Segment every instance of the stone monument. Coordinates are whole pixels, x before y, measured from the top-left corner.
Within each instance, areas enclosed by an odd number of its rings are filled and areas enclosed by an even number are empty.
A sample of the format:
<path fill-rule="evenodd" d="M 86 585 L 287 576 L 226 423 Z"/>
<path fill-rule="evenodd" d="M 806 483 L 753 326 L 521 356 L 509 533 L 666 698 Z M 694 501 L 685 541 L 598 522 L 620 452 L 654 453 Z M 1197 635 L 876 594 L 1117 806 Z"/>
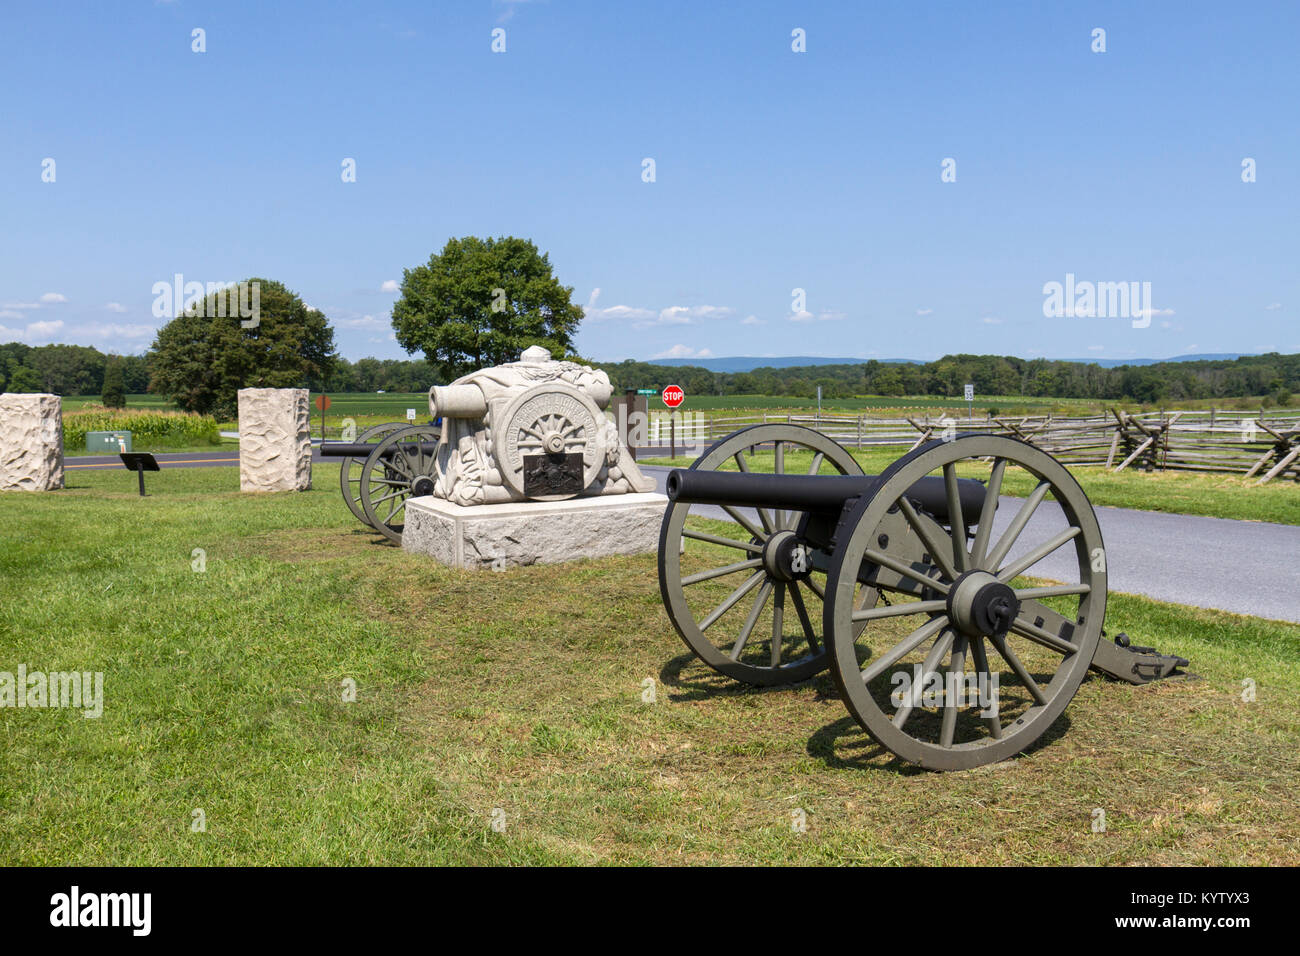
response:
<path fill-rule="evenodd" d="M 654 492 L 655 482 L 643 475 L 619 440 L 616 424 L 605 416 L 612 390 L 605 372 L 572 362 L 555 361 L 545 348 L 527 348 L 518 362 L 477 371 L 429 392 L 430 414 L 443 419 L 430 494 L 406 500 L 402 545 L 405 550 L 431 555 L 446 565 L 469 568 L 505 567 L 656 550 L 659 529 L 667 498 Z"/>
<path fill-rule="evenodd" d="M 0 393 L 0 490 L 48 491 L 64 487 L 63 438 L 61 416 L 61 398 L 52 394 Z"/>
<path fill-rule="evenodd" d="M 238 390 L 238 424 L 240 447 L 240 489 L 247 492 L 303 491 L 311 488 L 311 456 L 308 391 L 304 389 L 247 388 Z"/>

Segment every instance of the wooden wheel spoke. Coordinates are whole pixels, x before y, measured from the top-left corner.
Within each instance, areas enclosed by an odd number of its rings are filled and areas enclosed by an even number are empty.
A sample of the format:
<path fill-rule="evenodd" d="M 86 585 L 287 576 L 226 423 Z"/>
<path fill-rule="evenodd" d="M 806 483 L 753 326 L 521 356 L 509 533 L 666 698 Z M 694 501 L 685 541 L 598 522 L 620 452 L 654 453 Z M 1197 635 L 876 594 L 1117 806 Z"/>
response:
<path fill-rule="evenodd" d="M 704 619 L 699 622 L 699 628 L 701 632 L 705 631 L 755 587 L 766 578 L 766 571 L 759 570 L 739 587 Z"/>
<path fill-rule="evenodd" d="M 914 601 L 863 610 L 855 610 L 852 614 L 851 619 L 854 623 L 923 613 L 930 614 L 946 611 L 947 604 L 946 600 L 933 600 L 929 601 Z"/>
<path fill-rule="evenodd" d="M 864 554 L 865 560 L 890 569 L 903 576 L 914 580 L 941 593 L 947 594 L 950 589 L 949 584 L 927 576 L 900 562 L 882 552 L 868 548 Z"/>
<path fill-rule="evenodd" d="M 722 505 L 722 510 L 726 513 L 738 524 L 756 538 L 763 539 L 767 537 L 766 533 L 752 522 L 749 518 L 739 512 L 735 508 L 726 505 Z"/>
<path fill-rule="evenodd" d="M 899 509 L 918 536 L 944 575 L 953 580 L 959 575 L 948 553 L 948 547 L 935 536 L 933 523 L 919 514 L 908 499 L 904 497 L 898 500 Z"/>
<path fill-rule="evenodd" d="M 819 652 L 820 647 L 797 582 L 790 586 L 790 596 L 806 638 L 814 653 Z"/>
<path fill-rule="evenodd" d="M 1011 668 L 1013 672 L 1029 692 L 1039 706 L 1045 705 L 1048 701 L 1037 682 L 1028 671 L 1013 650 L 1007 643 L 1005 637 L 990 637 L 989 641 Z"/>
<path fill-rule="evenodd" d="M 1091 592 L 1091 585 L 1084 583 L 1071 585 L 1057 585 L 1026 588 L 1015 590 L 1016 597 L 1021 601 L 1034 600 L 1046 597 L 1077 595 L 1085 595 Z"/>
<path fill-rule="evenodd" d="M 1064 655 L 1076 653 L 1078 649 L 1076 645 L 1018 616 L 1010 627 L 1013 632 L 1025 638 Z"/>
<path fill-rule="evenodd" d="M 762 563 L 761 559 L 756 558 L 742 561 L 725 566 L 696 573 L 681 579 L 682 586 L 687 586 L 721 577 L 744 570 L 759 567 Z"/>
<path fill-rule="evenodd" d="M 960 492 L 955 465 L 950 463 L 943 466 L 943 473 L 949 517 L 953 563 L 958 572 L 968 570 L 968 554 L 966 550 L 966 526 L 960 500 Z"/>
<path fill-rule="evenodd" d="M 998 712 L 998 694 L 993 688 L 992 676 L 989 666 L 982 637 L 972 637 L 970 644 L 971 655 L 975 668 L 977 677 L 982 673 L 987 680 L 987 685 L 993 694 L 993 713 L 989 715 L 981 715 L 988 725 L 991 738 L 1001 739 L 1002 733 L 1001 721 Z"/>
<path fill-rule="evenodd" d="M 776 529 L 771 516 L 765 508 L 755 508 L 765 532 L 768 535 L 772 534 Z M 751 469 L 744 455 L 744 450 L 740 449 L 733 456 L 739 470 L 744 473 L 750 473 Z"/>
<path fill-rule="evenodd" d="M 986 561 L 986 566 L 995 568 L 1000 565 L 1051 487 L 1049 482 L 1041 480 L 1023 504 L 1002 536 L 993 552 Z"/>
<path fill-rule="evenodd" d="M 761 554 L 762 550 L 761 546 L 690 529 L 685 529 L 681 532 L 683 537 L 706 542 L 751 553 Z"/>
<path fill-rule="evenodd" d="M 935 673 L 941 661 L 951 648 L 954 641 L 954 633 L 949 629 L 941 634 L 927 655 L 922 667 L 921 679 L 913 684 L 903 705 L 899 707 L 894 716 L 892 722 L 897 729 L 901 730 L 914 709 L 919 705 L 924 693 L 924 688 L 931 675 Z"/>
<path fill-rule="evenodd" d="M 772 638 L 770 652 L 770 665 L 774 668 L 780 666 L 784 620 L 784 608 L 786 588 L 786 584 L 776 584 L 775 597 L 773 607 L 773 615 Z"/>
<path fill-rule="evenodd" d="M 813 457 L 811 466 L 807 473 L 809 476 L 813 476 L 817 475 L 825 459 L 825 455 L 821 452 L 817 452 Z"/>
<path fill-rule="evenodd" d="M 1082 529 L 1076 527 L 1072 527 L 1054 536 L 1046 542 L 1017 559 L 1014 563 L 1000 570 L 996 574 L 998 580 L 1005 582 L 1013 579 L 1080 534 Z"/>
<path fill-rule="evenodd" d="M 963 693 L 957 682 L 964 680 L 965 668 L 965 658 L 968 645 L 968 637 L 962 633 L 955 640 L 947 672 L 943 694 L 944 706 L 941 722 L 940 747 L 949 748 L 953 745 L 958 707 L 958 695 Z"/>
<path fill-rule="evenodd" d="M 766 602 L 773 589 L 772 581 L 765 581 L 756 597 L 736 642 L 730 654 L 731 660 L 737 661 L 756 625 L 757 621 Z"/>
<path fill-rule="evenodd" d="M 935 635 L 949 624 L 947 616 L 941 616 L 927 622 L 912 632 L 909 636 L 879 657 L 872 660 L 866 668 L 862 670 L 863 683 L 870 683 L 903 658 Z"/>
<path fill-rule="evenodd" d="M 994 519 L 998 506 L 1007 460 L 1003 458 L 997 458 L 993 464 L 982 507 L 971 552 L 971 566 L 977 568 L 983 566 L 992 532 Z"/>

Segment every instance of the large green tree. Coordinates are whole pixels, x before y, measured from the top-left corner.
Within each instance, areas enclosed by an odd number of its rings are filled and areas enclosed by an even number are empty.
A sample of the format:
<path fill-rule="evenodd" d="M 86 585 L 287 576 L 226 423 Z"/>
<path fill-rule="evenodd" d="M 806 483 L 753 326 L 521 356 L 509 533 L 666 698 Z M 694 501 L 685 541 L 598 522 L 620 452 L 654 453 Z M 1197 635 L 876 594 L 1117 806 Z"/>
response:
<path fill-rule="evenodd" d="M 102 404 L 110 408 L 122 408 L 126 407 L 125 379 L 122 359 L 118 356 L 110 356 L 107 360 L 103 377 Z"/>
<path fill-rule="evenodd" d="M 254 318 L 242 318 L 227 302 L 224 306 L 216 294 L 205 299 L 201 305 L 193 305 L 159 330 L 150 357 L 151 391 L 168 396 L 184 409 L 229 418 L 236 414 L 238 389 L 246 387 L 306 387 L 318 384 L 328 376 L 335 360 L 334 333 L 322 312 L 308 308 L 297 295 L 277 281 L 252 277 L 247 284 L 258 283 L 260 306 Z"/>
<path fill-rule="evenodd" d="M 572 337 L 583 317 L 582 308 L 571 301 L 573 288 L 563 286 L 553 274 L 549 259 L 529 240 L 511 237 L 481 239 L 473 236 L 451 240 L 424 265 L 404 270 L 400 298 L 391 312 L 397 341 L 409 354 L 421 349 L 438 374 L 450 379 L 476 369 L 518 360 L 521 350 L 533 345 L 543 345 L 558 359 L 573 353 Z"/>

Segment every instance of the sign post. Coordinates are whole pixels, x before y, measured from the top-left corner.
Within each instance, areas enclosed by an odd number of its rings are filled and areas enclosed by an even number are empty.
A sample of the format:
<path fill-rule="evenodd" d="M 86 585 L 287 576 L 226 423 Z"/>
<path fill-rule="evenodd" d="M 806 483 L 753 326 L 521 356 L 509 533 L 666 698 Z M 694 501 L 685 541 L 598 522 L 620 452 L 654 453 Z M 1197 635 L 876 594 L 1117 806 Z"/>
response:
<path fill-rule="evenodd" d="M 669 385 L 663 389 L 661 397 L 664 403 L 670 410 L 670 458 L 676 458 L 676 436 L 675 432 L 676 410 L 684 401 L 685 395 L 683 390 L 677 385 Z"/>
<path fill-rule="evenodd" d="M 317 409 L 321 411 L 321 440 L 325 441 L 325 411 L 329 408 L 332 403 L 328 395 L 321 394 L 314 400 L 314 404 Z"/>
<path fill-rule="evenodd" d="M 974 384 L 965 384 L 964 389 L 964 396 L 968 406 L 968 421 L 973 421 L 973 410 L 974 388 Z"/>

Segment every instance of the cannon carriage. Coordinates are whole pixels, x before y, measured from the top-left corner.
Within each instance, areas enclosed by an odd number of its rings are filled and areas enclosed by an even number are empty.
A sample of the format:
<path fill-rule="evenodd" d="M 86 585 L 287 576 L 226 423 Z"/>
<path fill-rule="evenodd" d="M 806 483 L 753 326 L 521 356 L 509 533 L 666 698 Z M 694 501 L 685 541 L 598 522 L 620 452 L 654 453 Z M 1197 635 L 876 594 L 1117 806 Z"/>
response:
<path fill-rule="evenodd" d="M 800 682 L 828 669 L 851 715 L 876 741 L 903 759 L 936 770 L 968 769 L 1010 757 L 1031 747 L 1061 715 L 1090 668 L 1135 684 L 1168 676 L 1188 661 L 1129 646 L 1125 635 L 1103 639 L 1107 591 L 1105 546 L 1092 507 L 1073 475 L 1046 453 L 1018 440 L 986 434 L 964 434 L 916 447 L 876 476 L 868 476 L 848 451 L 817 431 L 782 423 L 745 428 L 712 445 L 691 467 L 670 472 L 659 549 L 659 585 L 669 618 L 688 647 L 716 671 L 760 687 Z M 1035 571 L 1052 583 L 1024 579 Z"/>

